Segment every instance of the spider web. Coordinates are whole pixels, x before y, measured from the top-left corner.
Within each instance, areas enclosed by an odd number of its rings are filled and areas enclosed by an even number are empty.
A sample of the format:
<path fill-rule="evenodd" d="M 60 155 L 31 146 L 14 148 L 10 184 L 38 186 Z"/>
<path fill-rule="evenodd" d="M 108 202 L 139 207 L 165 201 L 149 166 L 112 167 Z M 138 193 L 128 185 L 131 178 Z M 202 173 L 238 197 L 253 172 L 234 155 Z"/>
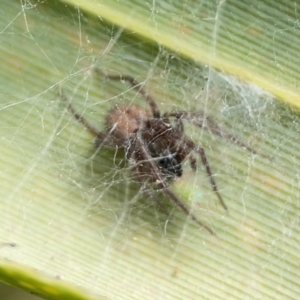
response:
<path fill-rule="evenodd" d="M 7 17 L 2 19 L 1 36 L 5 42 L 1 52 L 5 65 L 2 84 L 3 97 L 1 103 L 2 197 L 0 232 L 0 256 L 42 271 L 53 277 L 82 286 L 95 293 L 118 299 L 120 290 L 126 288 L 133 299 L 144 298 L 183 299 L 203 298 L 218 299 L 234 290 L 237 298 L 246 296 L 249 290 L 241 288 L 245 282 L 257 291 L 257 296 L 277 298 L 282 295 L 296 296 L 294 272 L 298 259 L 297 237 L 299 233 L 299 152 L 297 148 L 299 132 L 298 112 L 275 101 L 272 95 L 252 84 L 246 83 L 206 65 L 201 65 L 142 38 L 131 30 L 126 31 L 106 22 L 100 17 L 92 17 L 75 8 L 39 1 L 12 2 L 7 5 Z M 173 110 L 201 111 L 214 120 L 223 131 L 230 133 L 266 157 L 254 154 L 239 146 L 232 140 L 215 135 L 208 131 L 185 123 L 185 135 L 205 150 L 220 192 L 229 208 L 228 214 L 223 210 L 211 187 L 199 158 L 197 172 L 191 171 L 188 160 L 183 164 L 184 176 L 170 184 L 171 188 L 199 219 L 217 232 L 217 238 L 212 236 L 192 221 L 166 197 L 148 185 L 144 191 L 140 191 L 130 166 L 120 151 L 103 147 L 96 152 L 93 146 L 93 136 L 70 115 L 57 93 L 60 86 L 79 112 L 95 127 L 104 130 L 106 116 L 113 105 L 138 104 L 148 109 L 144 99 L 125 82 L 110 81 L 94 73 L 94 67 L 112 74 L 129 74 L 141 82 L 157 103 L 161 112 Z M 213 60 L 219 39 L 217 33 L 223 1 L 207 9 L 215 23 L 211 44 Z M 158 25 L 159 12 L 164 6 L 158 0 L 146 4 L 151 11 L 148 21 Z M 167 216 L 154 202 L 153 196 L 163 200 L 168 210 Z M 186 2 L 184 14 L 191 14 L 190 2 Z M 275 282 L 281 288 L 270 290 L 260 286 L 274 286 Z M 204 4 L 192 13 L 196 19 Z M 102 290 L 105 285 L 118 287 L 107 291 Z M 274 48 L 272 59 L 279 64 Z M 162 286 L 156 286 L 158 278 L 162 278 Z M 211 291 L 216 284 L 220 285 L 216 292 Z M 7 243 L 15 243 L 14 250 Z M 292 26 L 298 28 L 297 21 Z M 274 274 L 280 274 L 279 280 Z"/>

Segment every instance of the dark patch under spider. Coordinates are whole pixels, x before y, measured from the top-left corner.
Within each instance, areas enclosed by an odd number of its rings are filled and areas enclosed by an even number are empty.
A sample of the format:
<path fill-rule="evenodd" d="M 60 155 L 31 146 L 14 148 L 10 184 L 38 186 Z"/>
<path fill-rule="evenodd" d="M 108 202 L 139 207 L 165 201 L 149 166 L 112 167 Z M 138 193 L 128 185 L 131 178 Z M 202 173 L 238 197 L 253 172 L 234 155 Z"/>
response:
<path fill-rule="evenodd" d="M 126 75 L 109 75 L 103 74 L 101 70 L 95 69 L 96 72 L 103 75 L 107 78 L 113 80 L 127 81 L 136 90 L 142 95 L 150 107 L 150 112 L 137 105 L 133 104 L 117 106 L 108 113 L 106 120 L 106 132 L 100 131 L 94 127 L 81 115 L 74 108 L 66 95 L 60 89 L 60 97 L 67 102 L 68 109 L 76 119 L 84 125 L 86 129 L 96 137 L 95 144 L 97 148 L 103 145 L 109 147 L 116 147 L 123 150 L 126 157 L 132 164 L 137 180 L 143 190 L 146 183 L 152 183 L 173 201 L 182 211 L 199 225 L 214 235 L 215 233 L 211 228 L 199 221 L 196 217 L 182 201 L 168 188 L 168 182 L 173 179 L 182 175 L 182 163 L 188 156 L 191 167 L 195 172 L 197 160 L 192 153 L 193 152 L 199 155 L 205 168 L 211 184 L 212 188 L 224 209 L 228 209 L 219 191 L 204 150 L 185 136 L 184 132 L 183 119 L 198 127 L 208 130 L 217 135 L 228 139 L 240 146 L 245 148 L 253 154 L 259 154 L 254 150 L 230 134 L 222 132 L 218 125 L 211 119 L 202 112 L 175 111 L 167 112 L 161 115 L 156 103 L 152 98 L 133 77 Z M 174 126 L 170 123 L 170 118 L 174 118 Z M 161 204 L 160 200 L 154 198 L 157 203 Z"/>

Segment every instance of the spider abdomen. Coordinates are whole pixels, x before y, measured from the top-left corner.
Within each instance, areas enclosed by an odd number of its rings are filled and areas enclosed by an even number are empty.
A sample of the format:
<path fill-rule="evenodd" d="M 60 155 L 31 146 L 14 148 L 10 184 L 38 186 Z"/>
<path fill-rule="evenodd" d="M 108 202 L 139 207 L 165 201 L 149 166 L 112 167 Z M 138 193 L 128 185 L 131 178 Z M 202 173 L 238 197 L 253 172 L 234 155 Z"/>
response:
<path fill-rule="evenodd" d="M 127 140 L 129 138 L 140 128 L 142 122 L 150 117 L 150 113 L 141 107 L 140 106 L 131 104 L 131 105 L 116 106 L 108 115 L 106 120 L 107 130 L 109 132 L 117 139 Z"/>

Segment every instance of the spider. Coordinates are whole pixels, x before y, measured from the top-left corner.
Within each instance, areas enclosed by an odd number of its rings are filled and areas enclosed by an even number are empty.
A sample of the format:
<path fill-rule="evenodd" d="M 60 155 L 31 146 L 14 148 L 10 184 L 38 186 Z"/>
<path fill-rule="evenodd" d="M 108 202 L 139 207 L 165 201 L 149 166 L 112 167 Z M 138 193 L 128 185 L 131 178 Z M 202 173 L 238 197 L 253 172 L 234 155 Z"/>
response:
<path fill-rule="evenodd" d="M 222 132 L 217 123 L 208 117 L 202 112 L 174 111 L 166 112 L 162 114 L 153 98 L 143 89 L 142 85 L 129 75 L 114 75 L 104 74 L 100 69 L 95 69 L 96 73 L 101 74 L 111 80 L 117 80 L 127 82 L 144 98 L 150 109 L 149 111 L 135 104 L 117 106 L 110 111 L 106 119 L 106 127 L 105 131 L 100 131 L 90 124 L 82 115 L 78 113 L 62 90 L 59 91 L 60 98 L 66 102 L 69 112 L 92 134 L 96 137 L 95 143 L 96 149 L 101 146 L 116 147 L 123 150 L 126 158 L 130 162 L 135 173 L 136 179 L 140 186 L 141 190 L 144 190 L 145 184 L 152 183 L 175 203 L 183 212 L 200 226 L 204 228 L 213 235 L 216 233 L 208 226 L 200 221 L 196 217 L 187 206 L 169 187 L 169 183 L 172 179 L 182 176 L 182 163 L 188 158 L 192 169 L 196 171 L 197 165 L 197 161 L 194 154 L 199 156 L 204 166 L 213 190 L 222 206 L 226 211 L 228 209 L 219 191 L 204 150 L 188 138 L 186 136 L 184 132 L 183 119 L 198 127 L 208 130 L 213 133 L 222 137 L 229 139 L 240 146 L 245 148 L 254 154 L 259 154 L 254 150 L 230 134 Z M 161 204 L 159 199 L 155 198 L 157 203 Z"/>

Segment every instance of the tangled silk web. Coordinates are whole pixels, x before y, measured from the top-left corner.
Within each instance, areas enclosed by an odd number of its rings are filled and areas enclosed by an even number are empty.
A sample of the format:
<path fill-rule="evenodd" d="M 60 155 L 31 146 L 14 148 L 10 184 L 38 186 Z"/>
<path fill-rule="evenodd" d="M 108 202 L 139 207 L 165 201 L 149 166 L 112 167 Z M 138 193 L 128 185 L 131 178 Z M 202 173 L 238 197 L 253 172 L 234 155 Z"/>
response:
<path fill-rule="evenodd" d="M 3 7 L 0 51 L 3 64 L 1 111 L 1 173 L 0 250 L 3 261 L 13 261 L 65 281 L 116 299 L 114 291 L 129 291 L 141 298 L 155 293 L 161 298 L 198 299 L 201 292 L 204 298 L 211 299 L 218 293 L 244 299 L 256 292 L 254 298 L 273 298 L 293 293 L 299 295 L 297 277 L 299 250 L 299 161 L 299 114 L 274 100 L 271 95 L 257 87 L 180 56 L 142 38 L 132 31 L 126 31 L 106 22 L 99 16 L 86 16 L 76 7 L 67 6 L 58 1 L 3 1 Z M 171 190 L 189 207 L 199 220 L 214 230 L 217 237 L 211 235 L 196 224 L 165 196 L 150 184 L 141 191 L 131 166 L 122 151 L 105 147 L 95 149 L 93 136 L 70 113 L 57 94 L 60 85 L 76 109 L 97 129 L 105 130 L 105 118 L 114 105 L 137 104 L 149 109 L 140 94 L 125 82 L 112 81 L 95 74 L 95 67 L 114 75 L 127 74 L 134 77 L 154 99 L 162 113 L 174 110 L 200 111 L 215 121 L 221 129 L 231 134 L 260 154 L 254 154 L 232 140 L 184 122 L 186 136 L 204 149 L 219 190 L 228 208 L 227 213 L 220 204 L 212 188 L 200 159 L 196 171 L 191 170 L 188 159 L 182 163 L 183 175 L 170 183 Z M 238 49 L 235 38 L 245 35 L 246 47 L 239 57 L 271 69 L 280 81 L 292 69 L 291 60 L 277 53 L 278 40 L 296 41 L 291 34 L 299 32 L 297 2 L 269 5 L 272 1 L 202 1 L 200 6 L 197 1 L 140 1 L 151 14 L 148 20 L 154 26 L 170 19 L 185 36 L 190 37 L 191 31 L 181 20 L 201 22 L 201 30 L 195 33 L 194 42 L 207 40 L 213 55 L 218 53 L 222 35 Z M 247 24 L 226 5 L 234 5 L 235 9 L 245 7 L 250 17 Z M 167 209 L 167 214 L 156 205 L 153 197 L 161 198 Z M 281 42 L 282 49 L 291 56 L 299 53 Z M 175 12 L 167 19 L 161 7 L 167 5 Z M 223 26 L 226 17 L 234 22 L 233 27 Z M 280 17 L 279 12 L 289 9 L 289 13 Z M 133 4 L 138 18 L 140 6 Z M 31 288 L 24 275 L 24 287 Z M 251 38 L 257 48 L 249 48 Z M 180 13 L 175 3 L 183 4 Z M 278 13 L 269 18 L 272 9 Z"/>
<path fill-rule="evenodd" d="M 272 96 L 253 85 L 242 82 L 233 77 L 219 73 L 210 68 L 193 67 L 173 55 L 167 54 L 165 50 L 160 50 L 155 63 L 160 66 L 162 60 L 169 68 L 165 69 L 153 68 L 145 79 L 141 79 L 144 87 L 157 103 L 162 113 L 174 110 L 200 111 L 212 118 L 224 132 L 232 134 L 239 141 L 251 147 L 263 156 L 271 157 L 270 152 L 264 154 L 260 146 L 263 142 L 266 130 L 266 119 L 270 117 L 271 108 L 273 104 Z M 118 223 L 128 224 L 128 220 L 132 221 L 141 217 L 143 220 L 159 226 L 165 231 L 169 221 L 173 219 L 172 212 L 179 218 L 186 218 L 183 214 L 179 216 L 175 206 L 169 200 L 170 216 L 162 217 L 160 210 L 152 199 L 158 197 L 168 201 L 159 191 L 155 191 L 150 183 L 139 190 L 133 171 L 133 166 L 128 163 L 123 152 L 103 147 L 95 149 L 90 136 L 84 149 L 79 150 L 85 158 L 85 167 L 78 165 L 76 170 L 72 169 L 71 183 L 75 184 L 74 189 L 79 189 L 81 195 L 86 201 L 86 210 L 101 215 L 109 215 Z M 81 115 L 97 129 L 105 132 L 105 119 L 110 110 L 116 105 L 133 104 L 143 105 L 148 111 L 149 108 L 140 94 L 124 81 L 111 83 L 106 79 L 90 71 L 91 78 L 100 85 L 101 99 L 91 100 L 92 91 L 84 89 L 82 95 L 80 90 L 86 83 L 86 77 L 75 90 L 67 89 L 72 98 L 72 103 Z M 198 158 L 198 170 L 194 173 L 188 170 L 188 160 L 184 165 L 184 178 L 174 180 L 171 184 L 175 189 L 184 190 L 181 194 L 187 206 L 192 207 L 198 214 L 200 221 L 203 210 L 210 218 L 216 208 L 217 199 L 212 191 L 203 167 Z M 198 142 L 208 154 L 214 178 L 221 183 L 221 194 L 233 188 L 223 188 L 222 182 L 227 182 L 226 175 L 226 168 L 230 168 L 230 151 L 240 147 L 234 140 L 218 136 L 199 128 L 194 128 L 188 124 L 184 124 L 187 137 Z M 83 126 L 68 114 L 68 124 L 78 124 L 73 128 L 70 144 L 78 140 L 78 135 L 85 131 Z M 254 154 L 244 149 L 239 149 L 243 156 L 248 156 L 246 174 L 254 161 Z M 175 77 L 167 60 L 176 60 L 176 64 L 180 66 L 180 77 L 175 71 Z M 177 95 L 174 104 L 166 97 L 171 88 L 171 95 Z M 73 151 L 70 146 L 66 160 L 73 160 Z M 106 87 L 113 84 L 108 97 L 106 93 Z M 247 186 L 244 186 L 237 197 L 240 197 Z M 98 108 L 105 103 L 105 109 Z M 222 164 L 218 169 L 216 161 Z M 90 98 L 82 102 L 88 94 Z M 254 144 L 258 138 L 260 143 Z"/>

